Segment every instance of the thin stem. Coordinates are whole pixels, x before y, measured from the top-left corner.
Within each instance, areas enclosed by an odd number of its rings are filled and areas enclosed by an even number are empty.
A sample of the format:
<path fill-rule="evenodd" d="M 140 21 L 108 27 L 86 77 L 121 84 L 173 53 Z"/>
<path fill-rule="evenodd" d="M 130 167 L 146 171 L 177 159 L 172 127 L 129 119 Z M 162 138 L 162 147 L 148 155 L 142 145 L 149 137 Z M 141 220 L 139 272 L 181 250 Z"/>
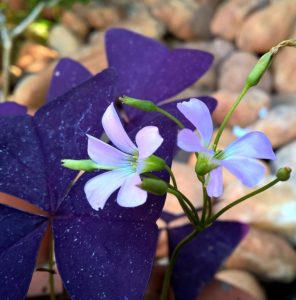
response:
<path fill-rule="evenodd" d="M 249 198 L 250 198 L 266 190 L 274 185 L 280 181 L 277 177 L 276 179 L 275 179 L 269 183 L 258 189 L 240 198 L 229 204 L 222 209 L 217 213 L 209 220 L 208 224 L 210 224 L 217 220 L 220 216 L 233 207 Z"/>
<path fill-rule="evenodd" d="M 56 299 L 55 294 L 54 274 L 52 271 L 50 274 L 49 272 L 49 278 L 50 296 L 50 300 L 54 300 Z M 51 237 L 50 240 L 50 250 L 49 261 L 48 265 L 50 270 L 53 270 L 54 268 L 54 246 L 53 237 Z"/>
<path fill-rule="evenodd" d="M 176 118 L 176 117 L 164 110 L 159 107 L 155 108 L 157 109 L 156 111 L 164 115 L 170 119 L 177 124 L 180 129 L 181 129 L 185 128 L 184 124 Z"/>
<path fill-rule="evenodd" d="M 169 167 L 166 163 L 165 168 L 170 175 L 171 178 L 173 183 L 174 188 L 177 189 L 177 184 L 176 179 L 170 167 Z"/>
<path fill-rule="evenodd" d="M 231 108 L 228 112 L 219 128 L 213 144 L 213 149 L 214 151 L 217 149 L 218 143 L 223 132 L 229 120 L 242 99 L 249 89 L 250 88 L 249 85 L 246 84 L 240 94 Z"/>
<path fill-rule="evenodd" d="M 195 216 L 192 211 L 187 205 L 183 198 L 181 196 L 179 192 L 177 190 L 170 188 L 169 187 L 167 192 L 175 196 L 178 200 L 182 208 L 189 220 L 192 224 L 194 226 L 195 226 L 199 223 L 198 222 L 195 218 Z"/>
<path fill-rule="evenodd" d="M 196 228 L 188 235 L 177 245 L 172 254 L 169 265 L 166 271 L 164 281 L 160 298 L 160 300 L 167 300 L 168 293 L 170 285 L 171 276 L 177 260 L 178 255 L 181 249 L 195 237 L 201 230 L 197 228 Z"/>
<path fill-rule="evenodd" d="M 207 215 L 209 204 L 208 205 L 209 200 L 209 197 L 207 193 L 206 188 L 203 182 L 203 206 L 202 211 L 201 222 L 204 226 L 206 222 Z"/>
<path fill-rule="evenodd" d="M 3 84 L 3 94 L 2 101 L 0 98 L 0 102 L 5 101 L 7 100 L 9 94 L 10 80 L 10 73 L 11 57 L 12 43 L 12 39 L 4 23 L 1 27 L 1 36 L 3 44 L 2 64 Z"/>

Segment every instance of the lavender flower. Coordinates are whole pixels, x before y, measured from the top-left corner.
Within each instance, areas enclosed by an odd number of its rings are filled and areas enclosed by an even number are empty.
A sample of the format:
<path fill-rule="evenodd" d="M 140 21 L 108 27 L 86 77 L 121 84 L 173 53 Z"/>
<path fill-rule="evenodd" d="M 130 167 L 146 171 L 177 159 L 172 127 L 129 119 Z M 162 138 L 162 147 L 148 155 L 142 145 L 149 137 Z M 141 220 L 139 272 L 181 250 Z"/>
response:
<path fill-rule="evenodd" d="M 264 166 L 256 159 L 276 159 L 270 142 L 264 134 L 260 132 L 251 132 L 238 139 L 222 151 L 218 151 L 214 152 L 209 146 L 213 133 L 213 125 L 210 113 L 206 105 L 198 99 L 191 99 L 190 101 L 176 104 L 181 113 L 194 125 L 197 130 L 197 134 L 187 128 L 180 131 L 178 135 L 178 146 L 182 149 L 186 151 L 199 153 L 196 168 L 196 172 L 200 175 L 207 175 L 207 192 L 209 196 L 219 197 L 223 192 L 222 171 L 222 167 L 226 168 L 240 180 L 245 185 L 249 187 L 255 186 L 262 178 L 264 174 Z"/>
<path fill-rule="evenodd" d="M 140 174 L 150 171 L 161 170 L 165 162 L 151 155 L 162 145 L 163 139 L 159 134 L 158 128 L 154 126 L 147 126 L 141 129 L 136 135 L 136 142 L 137 146 L 132 142 L 125 131 L 117 114 L 113 104 L 110 104 L 102 118 L 102 125 L 108 137 L 111 141 L 119 150 L 88 134 L 88 153 L 90 157 L 97 165 L 99 169 L 111 170 L 111 171 L 98 175 L 87 182 L 84 189 L 88 200 L 91 206 L 96 210 L 103 208 L 107 200 L 113 192 L 121 186 L 117 198 L 118 204 L 125 207 L 135 207 L 141 205 L 146 202 L 147 196 L 147 192 L 137 187 L 141 182 Z"/>

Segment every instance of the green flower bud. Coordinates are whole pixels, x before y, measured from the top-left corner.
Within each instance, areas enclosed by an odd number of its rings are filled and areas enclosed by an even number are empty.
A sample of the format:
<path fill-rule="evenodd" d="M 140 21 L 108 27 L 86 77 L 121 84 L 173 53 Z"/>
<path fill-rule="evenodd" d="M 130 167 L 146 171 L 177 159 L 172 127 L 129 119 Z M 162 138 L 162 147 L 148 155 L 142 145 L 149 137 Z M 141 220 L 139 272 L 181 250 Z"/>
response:
<path fill-rule="evenodd" d="M 144 165 L 142 171 L 142 173 L 156 171 L 160 171 L 164 169 L 165 167 L 165 161 L 162 159 L 154 155 L 151 155 L 151 156 L 145 159 L 144 161 Z"/>
<path fill-rule="evenodd" d="M 278 169 L 278 170 L 276 174 L 276 177 L 281 181 L 285 181 L 289 180 L 291 172 L 292 172 L 291 168 L 287 167 L 285 167 Z"/>
<path fill-rule="evenodd" d="M 270 65 L 273 57 L 273 53 L 272 52 L 268 52 L 263 55 L 260 58 L 253 69 L 251 71 L 248 76 L 246 80 L 246 85 L 248 85 L 250 87 L 257 85 L 260 80 Z"/>
<path fill-rule="evenodd" d="M 141 100 L 125 96 L 124 96 L 120 98 L 120 101 L 124 104 L 140 109 L 148 112 L 157 111 L 157 107 L 153 102 L 145 100 Z"/>
<path fill-rule="evenodd" d="M 161 196 L 166 194 L 168 189 L 168 185 L 165 181 L 158 179 L 148 178 L 144 178 L 142 182 L 139 186 L 142 189 L 154 195 L 156 195 Z"/>
<path fill-rule="evenodd" d="M 65 167 L 73 170 L 84 171 L 93 171 L 101 168 L 95 163 L 91 160 L 77 160 L 65 159 L 61 161 L 63 167 Z"/>
<path fill-rule="evenodd" d="M 201 154 L 203 153 L 199 153 L 197 161 L 195 167 L 195 171 L 197 175 L 202 176 L 203 176 L 207 174 L 212 170 L 218 167 L 218 164 L 212 163 L 208 156 Z"/>

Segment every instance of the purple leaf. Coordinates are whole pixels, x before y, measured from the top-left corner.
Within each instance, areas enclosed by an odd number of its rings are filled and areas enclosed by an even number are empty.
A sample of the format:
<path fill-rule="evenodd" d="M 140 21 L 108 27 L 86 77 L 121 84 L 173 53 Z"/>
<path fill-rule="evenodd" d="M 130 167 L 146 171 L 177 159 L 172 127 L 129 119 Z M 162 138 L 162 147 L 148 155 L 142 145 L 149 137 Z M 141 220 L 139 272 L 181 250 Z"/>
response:
<path fill-rule="evenodd" d="M 0 117 L 0 126 L 3 130 L 0 130 L 0 191 L 26 200 L 44 210 L 49 210 L 47 183 L 44 167 L 44 160 L 42 150 L 34 127 L 30 116 L 24 115 L 25 116 L 4 117 Z"/>
<path fill-rule="evenodd" d="M 0 291 L 1 299 L 24 299 L 26 295 L 31 279 L 35 265 L 39 245 L 47 227 L 47 222 L 46 218 L 22 212 L 12 208 L 0 204 L 0 276 L 1 280 Z"/>
<path fill-rule="evenodd" d="M 163 45 L 156 41 L 124 29 L 111 29 L 106 34 L 106 49 L 109 66 L 115 68 L 119 77 L 116 94 L 119 96 L 125 95 L 140 99 L 151 100 L 157 102 L 172 97 L 192 84 L 204 74 L 211 66 L 213 59 L 212 55 L 204 51 L 185 49 L 178 49 L 170 50 Z M 137 114 L 135 109 L 128 108 L 130 119 Z"/>
<path fill-rule="evenodd" d="M 52 206 L 51 210 L 54 210 L 65 193 L 69 185 L 77 173 L 61 166 L 61 160 L 69 158 L 74 159 L 84 159 L 88 157 L 87 152 L 87 133 L 96 136 L 100 136 L 103 131 L 100 125 L 100 119 L 107 106 L 111 103 L 114 97 L 113 92 L 115 74 L 113 70 L 108 69 L 90 79 L 64 95 L 42 107 L 35 115 L 34 121 L 40 140 L 41 147 L 43 152 L 48 183 L 51 188 L 50 192 L 52 196 L 51 201 Z"/>
<path fill-rule="evenodd" d="M 25 106 L 17 104 L 16 102 L 3 102 L 5 103 L 0 103 L 0 116 L 11 116 L 22 115 L 26 114 L 27 110 Z"/>
<path fill-rule="evenodd" d="M 196 237 L 181 249 L 173 272 L 172 283 L 176 300 L 194 300 L 207 283 L 209 282 L 225 260 L 233 251 L 246 234 L 248 230 L 247 225 L 236 222 L 215 222 L 215 223 L 196 236 Z M 185 236 L 192 232 L 192 225 L 189 224 L 184 226 L 170 229 L 168 230 L 169 240 L 169 244 L 170 254 Z"/>
<path fill-rule="evenodd" d="M 80 63 L 68 58 L 64 58 L 59 61 L 54 70 L 53 75 L 49 89 L 47 97 L 47 101 L 51 101 L 56 98 L 63 95 L 71 89 L 79 85 L 92 77 L 92 74 L 84 67 Z"/>

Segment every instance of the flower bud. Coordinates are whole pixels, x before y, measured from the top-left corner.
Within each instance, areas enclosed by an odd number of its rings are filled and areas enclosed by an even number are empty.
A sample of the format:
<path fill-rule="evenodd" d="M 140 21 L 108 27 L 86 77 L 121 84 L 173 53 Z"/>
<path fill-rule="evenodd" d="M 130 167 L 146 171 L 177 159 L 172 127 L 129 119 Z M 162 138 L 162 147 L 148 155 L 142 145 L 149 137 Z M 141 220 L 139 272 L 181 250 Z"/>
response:
<path fill-rule="evenodd" d="M 63 167 L 65 167 L 73 170 L 84 171 L 93 171 L 99 169 L 99 166 L 91 160 L 77 160 L 65 159 L 61 161 Z"/>
<path fill-rule="evenodd" d="M 268 52 L 263 55 L 260 58 L 254 67 L 249 74 L 246 80 L 246 86 L 247 84 L 249 88 L 250 87 L 257 85 L 260 80 L 270 65 L 273 57 L 273 53 L 272 52 Z"/>
<path fill-rule="evenodd" d="M 157 107 L 152 101 L 142 100 L 137 99 L 125 96 L 121 97 L 120 96 L 120 101 L 124 104 L 140 109 L 148 112 L 157 111 Z"/>
<path fill-rule="evenodd" d="M 166 194 L 168 189 L 168 184 L 164 181 L 160 179 L 148 178 L 144 178 L 142 182 L 139 186 L 142 189 L 154 195 L 156 195 L 161 196 Z"/>
<path fill-rule="evenodd" d="M 289 180 L 292 169 L 288 167 L 284 167 L 279 169 L 278 170 L 276 174 L 276 177 L 281 181 L 285 181 Z"/>
<path fill-rule="evenodd" d="M 144 161 L 144 165 L 142 166 L 139 163 L 139 167 L 142 167 L 143 167 L 141 171 L 143 173 L 147 172 L 160 171 L 164 169 L 165 167 L 165 161 L 162 159 L 154 155 L 151 155 L 151 156 L 145 159 Z"/>

